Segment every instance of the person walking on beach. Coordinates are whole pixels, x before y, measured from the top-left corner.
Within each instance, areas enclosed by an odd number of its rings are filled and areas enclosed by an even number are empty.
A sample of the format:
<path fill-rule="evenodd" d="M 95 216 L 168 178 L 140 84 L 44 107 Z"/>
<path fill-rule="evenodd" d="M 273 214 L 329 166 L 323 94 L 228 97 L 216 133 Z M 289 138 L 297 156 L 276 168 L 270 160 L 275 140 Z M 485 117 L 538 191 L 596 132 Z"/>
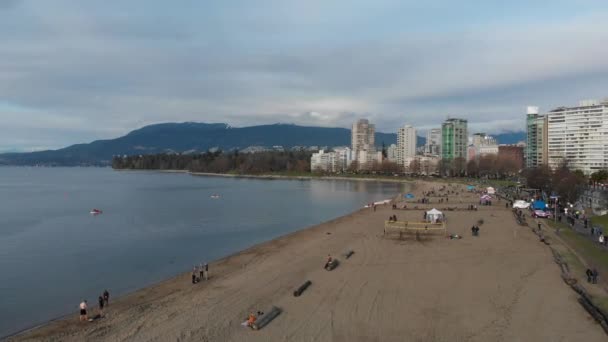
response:
<path fill-rule="evenodd" d="M 88 301 L 84 300 L 80 303 L 79 307 L 80 309 L 80 321 L 84 321 L 88 320 L 87 309 L 87 302 Z"/>
<path fill-rule="evenodd" d="M 109 304 L 109 299 L 110 295 L 107 289 L 105 289 L 103 293 L 104 306 L 106 306 L 106 308 Z"/>
<path fill-rule="evenodd" d="M 205 263 L 204 266 L 204 272 L 205 280 L 208 280 L 209 278 L 209 267 L 208 263 Z"/>
<path fill-rule="evenodd" d="M 197 271 L 196 267 L 194 267 L 192 273 L 192 284 L 196 284 L 197 280 Z"/>
<path fill-rule="evenodd" d="M 201 263 L 199 269 L 199 279 L 201 279 L 201 281 L 204 277 L 204 263 Z"/>
<path fill-rule="evenodd" d="M 99 309 L 99 313 L 100 317 L 103 316 L 104 302 L 104 298 L 100 295 L 98 298 Z"/>

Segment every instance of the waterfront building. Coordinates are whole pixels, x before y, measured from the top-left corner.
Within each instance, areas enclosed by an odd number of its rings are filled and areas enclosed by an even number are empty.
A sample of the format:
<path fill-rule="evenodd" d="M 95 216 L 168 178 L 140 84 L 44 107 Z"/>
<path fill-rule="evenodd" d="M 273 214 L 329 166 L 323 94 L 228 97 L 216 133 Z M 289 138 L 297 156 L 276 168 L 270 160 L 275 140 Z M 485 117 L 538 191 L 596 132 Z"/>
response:
<path fill-rule="evenodd" d="M 312 154 L 310 163 L 311 167 L 311 171 L 340 172 L 345 170 L 349 166 L 352 161 L 352 153 L 349 147 L 341 147 L 339 148 L 335 148 L 333 152 L 326 152 L 324 149 Z"/>
<path fill-rule="evenodd" d="M 416 154 L 416 129 L 410 125 L 406 125 L 398 129 L 397 138 L 397 163 L 406 167 L 405 162 L 406 158 L 414 157 Z"/>
<path fill-rule="evenodd" d="M 548 132 L 547 117 L 539 114 L 539 108 L 530 106 L 527 110 L 526 129 L 527 133 L 526 138 L 526 147 L 525 151 L 526 167 L 529 168 L 535 168 L 547 163 L 547 146 Z"/>
<path fill-rule="evenodd" d="M 516 145 L 498 145 L 498 156 L 499 160 L 512 160 L 516 166 L 519 171 L 524 167 L 524 147 Z"/>
<path fill-rule="evenodd" d="M 375 125 L 371 124 L 367 119 L 360 119 L 352 125 L 351 138 L 351 148 L 353 151 L 368 150 L 375 147 Z"/>
<path fill-rule="evenodd" d="M 375 146 L 375 125 L 371 124 L 367 119 L 360 119 L 352 125 L 351 138 L 351 147 L 353 155 L 353 159 L 357 161 L 359 169 L 367 169 L 370 167 L 374 160 L 378 160 L 378 154 L 380 164 L 382 160 L 382 152 L 377 150 Z"/>
<path fill-rule="evenodd" d="M 468 136 L 467 127 L 468 123 L 466 119 L 449 118 L 442 125 L 442 146 L 441 151 L 443 160 L 453 160 L 457 158 L 461 158 L 465 161 L 467 156 Z"/>
<path fill-rule="evenodd" d="M 433 128 L 428 131 L 426 137 L 425 149 L 424 153 L 428 155 L 437 156 L 441 156 L 441 139 L 442 133 L 441 128 Z"/>
<path fill-rule="evenodd" d="M 395 144 L 391 144 L 387 149 L 387 159 L 392 162 L 394 162 L 396 163 L 398 159 L 397 154 L 398 156 L 397 149 L 397 145 Z"/>
<path fill-rule="evenodd" d="M 608 168 L 608 98 L 603 101 L 589 100 L 579 102 L 579 106 L 571 107 L 560 107 L 546 113 L 547 133 L 547 163 L 553 170 L 567 161 L 571 168 L 581 170 L 587 175 L 600 170 Z"/>
<path fill-rule="evenodd" d="M 417 156 L 405 158 L 404 163 L 404 170 L 409 173 L 412 173 L 424 175 L 430 175 L 438 173 L 438 167 L 441 159 L 437 156 L 421 156 Z"/>

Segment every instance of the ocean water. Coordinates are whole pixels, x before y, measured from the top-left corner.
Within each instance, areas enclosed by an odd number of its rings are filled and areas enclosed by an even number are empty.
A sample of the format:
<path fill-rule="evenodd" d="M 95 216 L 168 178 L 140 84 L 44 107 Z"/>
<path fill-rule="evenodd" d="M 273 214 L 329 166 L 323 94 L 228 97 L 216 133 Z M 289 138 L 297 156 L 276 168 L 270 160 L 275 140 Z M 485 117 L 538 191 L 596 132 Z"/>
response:
<path fill-rule="evenodd" d="M 201 177 L 175 173 L 116 171 L 106 168 L 42 168 L 0 167 L 0 337 L 75 311 L 83 298 L 94 304 L 98 295 L 107 287 L 113 297 L 127 293 L 189 270 L 196 264 L 221 258 L 261 242 L 349 213 L 371 201 L 389 198 L 407 190 L 407 184 L 371 182 L 237 179 L 216 177 Z M 95 207 L 104 213 L 96 216 L 89 213 Z M 220 194 L 220 199 L 209 198 L 213 194 Z"/>

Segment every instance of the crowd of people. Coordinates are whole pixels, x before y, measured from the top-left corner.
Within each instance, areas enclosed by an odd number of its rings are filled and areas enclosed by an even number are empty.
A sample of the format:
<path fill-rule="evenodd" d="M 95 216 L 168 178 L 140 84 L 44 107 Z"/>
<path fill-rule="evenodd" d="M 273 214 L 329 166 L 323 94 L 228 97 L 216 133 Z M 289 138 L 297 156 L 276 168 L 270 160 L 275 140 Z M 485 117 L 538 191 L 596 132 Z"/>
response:
<path fill-rule="evenodd" d="M 201 263 L 201 264 L 197 266 L 195 265 L 192 272 L 191 277 L 192 284 L 195 284 L 203 280 L 208 280 L 209 278 L 209 268 L 208 263 Z"/>

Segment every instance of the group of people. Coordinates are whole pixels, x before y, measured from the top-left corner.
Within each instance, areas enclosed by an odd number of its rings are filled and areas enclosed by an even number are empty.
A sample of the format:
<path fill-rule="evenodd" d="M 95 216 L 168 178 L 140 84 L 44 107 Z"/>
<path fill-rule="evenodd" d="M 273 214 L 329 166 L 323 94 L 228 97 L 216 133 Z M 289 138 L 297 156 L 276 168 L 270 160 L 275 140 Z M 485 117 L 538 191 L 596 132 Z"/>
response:
<path fill-rule="evenodd" d="M 105 289 L 102 294 L 98 297 L 99 311 L 97 317 L 103 317 L 103 312 L 105 306 L 106 308 L 109 304 L 109 299 L 110 295 L 107 289 Z M 83 300 L 80 304 L 79 306 L 80 310 L 80 318 L 79 316 L 80 321 L 87 321 L 89 320 L 88 313 L 88 304 L 87 300 Z"/>
<path fill-rule="evenodd" d="M 192 284 L 196 284 L 202 280 L 208 280 L 209 278 L 209 268 L 208 263 L 202 263 L 198 266 L 194 266 L 191 277 L 192 279 Z"/>
<path fill-rule="evenodd" d="M 468 206 L 468 210 L 475 211 L 479 210 L 478 209 L 476 205 L 472 205 L 472 204 Z"/>
<path fill-rule="evenodd" d="M 479 236 L 479 230 L 480 230 L 479 226 L 475 225 L 471 227 L 472 236 Z"/>
<path fill-rule="evenodd" d="M 397 222 L 397 216 L 395 215 L 391 215 L 393 216 L 390 216 L 388 221 L 391 222 Z"/>
<path fill-rule="evenodd" d="M 587 269 L 586 271 L 587 279 L 588 283 L 597 284 L 598 272 L 596 268 L 592 268 L 594 269 Z"/>

